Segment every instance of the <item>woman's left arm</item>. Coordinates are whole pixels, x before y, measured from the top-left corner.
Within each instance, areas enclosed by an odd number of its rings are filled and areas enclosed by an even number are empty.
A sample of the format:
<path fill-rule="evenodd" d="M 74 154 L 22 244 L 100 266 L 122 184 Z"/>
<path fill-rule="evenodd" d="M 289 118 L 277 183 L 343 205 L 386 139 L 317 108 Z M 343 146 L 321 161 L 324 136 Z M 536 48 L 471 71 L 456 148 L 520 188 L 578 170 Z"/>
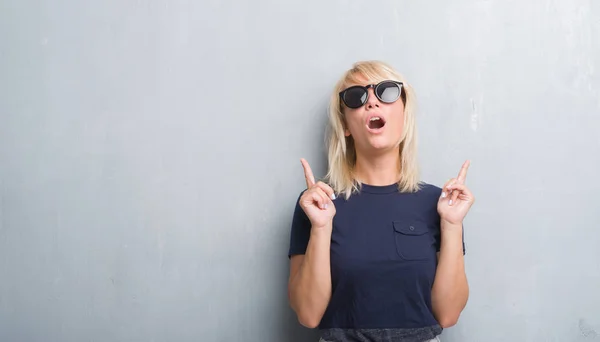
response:
<path fill-rule="evenodd" d="M 449 180 L 442 190 L 442 194 L 438 202 L 438 211 L 441 218 L 440 225 L 441 243 L 438 255 L 438 264 L 432 291 L 432 304 L 434 314 L 440 325 L 445 328 L 455 325 L 468 300 L 469 290 L 464 264 L 463 235 L 463 220 L 474 201 L 474 197 L 464 183 L 469 165 L 469 161 L 465 161 L 457 178 Z"/>

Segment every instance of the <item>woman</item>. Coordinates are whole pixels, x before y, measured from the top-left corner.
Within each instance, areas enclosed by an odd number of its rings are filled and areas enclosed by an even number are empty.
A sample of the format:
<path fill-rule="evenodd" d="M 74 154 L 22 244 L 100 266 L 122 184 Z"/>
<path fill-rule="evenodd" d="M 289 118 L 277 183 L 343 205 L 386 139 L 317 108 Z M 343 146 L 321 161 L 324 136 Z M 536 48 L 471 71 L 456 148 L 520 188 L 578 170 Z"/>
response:
<path fill-rule="evenodd" d="M 329 169 L 325 182 L 315 182 L 309 163 L 301 159 L 308 189 L 301 193 L 294 212 L 289 253 L 290 261 L 289 295 L 290 303 L 302 325 L 312 328 L 319 327 L 322 341 L 392 341 L 411 342 L 436 341 L 443 328 L 454 325 L 466 304 L 469 292 L 464 266 L 463 220 L 474 201 L 473 195 L 464 184 L 469 162 L 465 162 L 457 177 L 451 179 L 441 188 L 420 181 L 418 172 L 414 94 L 409 84 L 390 65 L 377 61 L 357 62 L 338 82 L 332 95 L 329 112 L 330 124 L 328 154 Z"/>

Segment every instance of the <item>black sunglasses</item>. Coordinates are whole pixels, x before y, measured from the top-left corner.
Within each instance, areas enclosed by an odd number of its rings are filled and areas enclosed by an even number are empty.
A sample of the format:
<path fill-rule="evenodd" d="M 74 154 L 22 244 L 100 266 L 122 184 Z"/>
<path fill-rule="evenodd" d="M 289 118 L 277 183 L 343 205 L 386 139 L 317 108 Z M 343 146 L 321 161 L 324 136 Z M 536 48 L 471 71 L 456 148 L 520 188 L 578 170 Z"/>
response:
<path fill-rule="evenodd" d="M 389 104 L 398 100 L 401 96 L 403 83 L 396 81 L 386 80 L 376 84 L 372 84 L 365 86 L 360 86 L 358 85 L 350 87 L 340 92 L 339 94 L 342 100 L 347 107 L 354 109 L 361 107 L 367 102 L 369 96 L 368 91 L 369 88 L 374 88 L 374 94 L 381 102 Z"/>

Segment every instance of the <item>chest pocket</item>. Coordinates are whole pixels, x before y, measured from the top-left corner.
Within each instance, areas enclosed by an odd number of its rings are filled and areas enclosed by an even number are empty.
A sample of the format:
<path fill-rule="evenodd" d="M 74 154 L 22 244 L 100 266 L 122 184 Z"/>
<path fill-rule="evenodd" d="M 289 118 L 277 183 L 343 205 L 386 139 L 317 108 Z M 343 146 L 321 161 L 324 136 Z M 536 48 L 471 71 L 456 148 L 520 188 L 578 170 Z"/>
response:
<path fill-rule="evenodd" d="M 423 260 L 428 260 L 435 257 L 435 248 L 433 238 L 426 223 L 418 220 L 408 220 L 404 221 L 393 221 L 394 236 L 396 249 L 398 254 L 402 259 L 410 261 Z"/>

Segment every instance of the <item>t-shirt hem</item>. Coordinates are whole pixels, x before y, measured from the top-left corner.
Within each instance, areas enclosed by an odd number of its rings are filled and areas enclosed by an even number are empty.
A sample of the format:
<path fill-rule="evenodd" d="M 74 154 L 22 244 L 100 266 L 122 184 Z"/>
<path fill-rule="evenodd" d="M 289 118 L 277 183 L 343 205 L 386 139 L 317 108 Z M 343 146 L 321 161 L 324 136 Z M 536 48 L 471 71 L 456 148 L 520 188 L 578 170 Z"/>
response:
<path fill-rule="evenodd" d="M 440 325 L 434 325 L 418 328 L 377 328 L 359 329 L 337 328 L 319 328 L 322 339 L 329 342 L 344 342 L 349 341 L 364 340 L 382 342 L 421 342 L 433 339 L 442 333 L 442 329 Z"/>

